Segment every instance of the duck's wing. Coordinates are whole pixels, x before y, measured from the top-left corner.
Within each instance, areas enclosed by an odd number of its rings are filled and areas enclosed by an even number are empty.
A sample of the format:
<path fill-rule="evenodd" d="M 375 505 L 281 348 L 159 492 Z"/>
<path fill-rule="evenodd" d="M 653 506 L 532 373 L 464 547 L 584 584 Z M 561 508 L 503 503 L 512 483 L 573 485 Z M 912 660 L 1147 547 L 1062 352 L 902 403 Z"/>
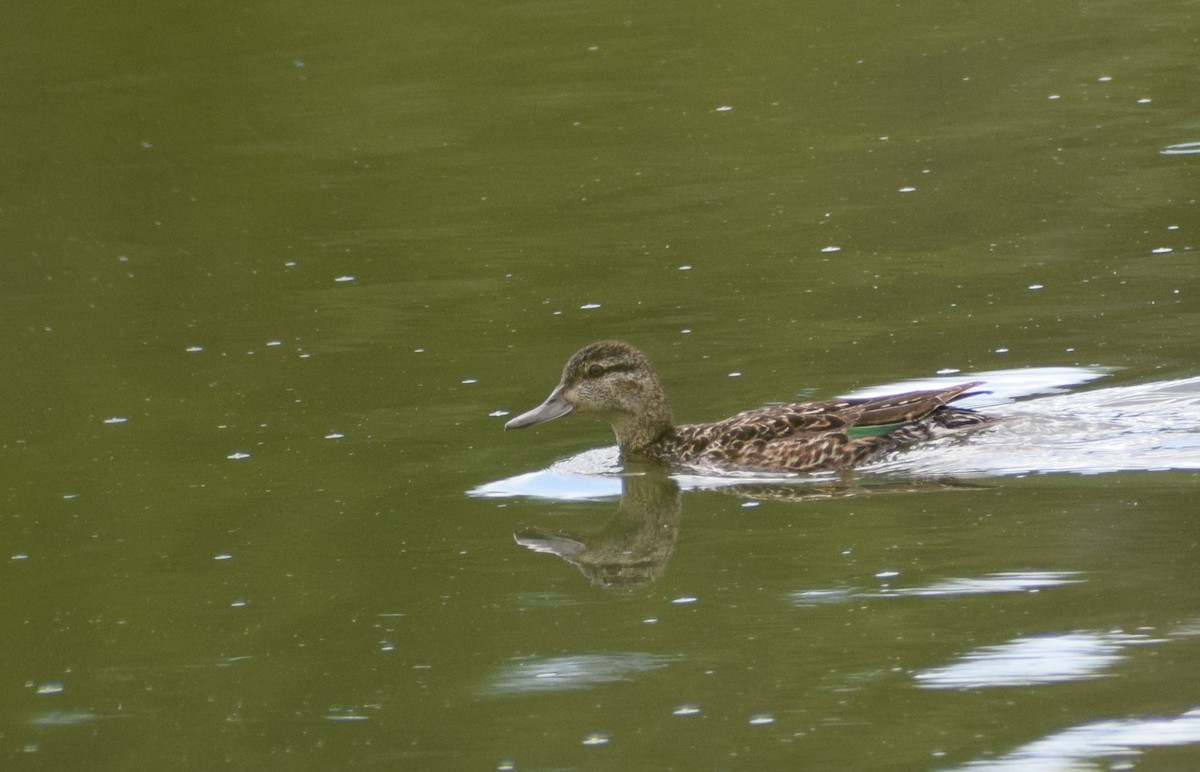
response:
<path fill-rule="evenodd" d="M 971 382 L 940 390 L 917 391 L 883 397 L 853 398 L 821 402 L 780 405 L 746 411 L 720 422 L 678 427 L 675 435 L 678 459 L 683 462 L 749 468 L 807 471 L 851 466 L 913 439 L 907 433 L 925 425 L 916 423 L 953 401 L 967 396 L 980 382 Z M 937 415 L 972 417 L 971 421 L 959 421 L 964 425 L 983 425 L 984 416 L 963 410 L 948 410 Z M 930 434 L 924 429 L 920 438 Z"/>
<path fill-rule="evenodd" d="M 853 405 L 847 408 L 846 416 L 851 426 L 868 427 L 906 423 L 918 420 L 953 401 L 967 397 L 980 392 L 969 392 L 984 382 L 969 382 L 944 389 L 936 390 L 913 391 L 897 395 L 849 400 Z M 850 413 L 857 413 L 856 418 L 850 419 Z"/>

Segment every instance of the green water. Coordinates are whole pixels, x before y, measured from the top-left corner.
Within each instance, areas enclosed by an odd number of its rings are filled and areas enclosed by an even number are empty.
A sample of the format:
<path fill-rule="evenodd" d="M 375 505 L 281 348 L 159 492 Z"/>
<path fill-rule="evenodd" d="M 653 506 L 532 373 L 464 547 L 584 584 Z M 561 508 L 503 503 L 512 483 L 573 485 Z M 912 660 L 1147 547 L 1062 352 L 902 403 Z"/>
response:
<path fill-rule="evenodd" d="M 642 581 L 614 589 L 561 559 L 520 546 L 513 534 L 640 536 L 628 522 L 637 502 L 475 498 L 466 491 L 611 441 L 606 427 L 577 418 L 504 435 L 503 420 L 545 398 L 568 354 L 595 338 L 622 337 L 644 348 L 659 368 L 680 420 L 713 420 L 744 408 L 936 373 L 1059 365 L 1117 367 L 1104 383 L 1118 386 L 1197 375 L 1200 155 L 1162 155 L 1167 146 L 1199 141 L 1194 4 L 1140 3 L 841 4 L 475 3 L 31 5 L 0 10 L 0 318 L 4 331 L 0 457 L 0 753 L 6 769 L 934 769 L 998 759 L 1039 769 L 1034 743 L 1099 724 L 1114 746 L 1076 743 L 1082 769 L 1200 767 L 1199 525 L 1196 471 L 995 477 L 957 488 L 785 500 L 650 487 L 662 519 Z M 944 583 L 969 579 L 984 587 L 950 593 Z M 1017 672 L 968 672 L 978 662 Z"/>

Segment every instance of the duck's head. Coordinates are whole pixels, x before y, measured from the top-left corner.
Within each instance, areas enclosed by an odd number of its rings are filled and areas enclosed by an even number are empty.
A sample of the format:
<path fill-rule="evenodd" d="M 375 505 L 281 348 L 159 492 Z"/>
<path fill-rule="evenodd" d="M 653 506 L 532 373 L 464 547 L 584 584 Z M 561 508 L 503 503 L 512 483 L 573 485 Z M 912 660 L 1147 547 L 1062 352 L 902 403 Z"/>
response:
<path fill-rule="evenodd" d="M 622 451 L 636 451 L 656 440 L 672 427 L 671 413 L 658 377 L 644 354 L 629 344 L 619 341 L 602 341 L 588 345 L 574 354 L 564 368 L 560 382 L 541 405 L 508 421 L 504 429 L 517 429 L 549 421 L 574 412 L 595 414 L 611 423 Z"/>

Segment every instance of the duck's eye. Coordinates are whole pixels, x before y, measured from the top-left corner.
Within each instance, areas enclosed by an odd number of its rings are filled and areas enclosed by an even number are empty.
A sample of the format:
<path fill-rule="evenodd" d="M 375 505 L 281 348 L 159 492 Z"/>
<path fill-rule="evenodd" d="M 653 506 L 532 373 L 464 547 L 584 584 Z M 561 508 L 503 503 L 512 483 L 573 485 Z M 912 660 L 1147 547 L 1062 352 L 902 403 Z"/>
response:
<path fill-rule="evenodd" d="M 592 363 L 587 367 L 586 372 L 587 376 L 594 378 L 598 377 L 604 373 L 604 369 L 603 366 L 597 363 Z"/>

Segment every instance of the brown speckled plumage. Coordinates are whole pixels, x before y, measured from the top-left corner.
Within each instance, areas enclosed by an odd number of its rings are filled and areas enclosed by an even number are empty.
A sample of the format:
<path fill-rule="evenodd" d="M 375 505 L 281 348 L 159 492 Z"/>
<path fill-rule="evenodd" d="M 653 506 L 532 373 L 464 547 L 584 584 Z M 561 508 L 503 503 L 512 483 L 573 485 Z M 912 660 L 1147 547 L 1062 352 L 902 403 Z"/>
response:
<path fill-rule="evenodd" d="M 623 457 L 685 466 L 770 471 L 817 471 L 847 468 L 872 460 L 890 451 L 946 432 L 978 428 L 992 424 L 996 419 L 969 410 L 947 406 L 980 383 L 970 382 L 939 390 L 917 391 L 898 395 L 782 405 L 745 411 L 723 421 L 707 424 L 675 426 L 662 386 L 645 355 L 625 342 L 605 340 L 582 348 L 566 363 L 560 383 L 542 405 L 509 421 L 504 428 L 521 428 L 575 412 L 598 414 L 612 425 Z"/>

